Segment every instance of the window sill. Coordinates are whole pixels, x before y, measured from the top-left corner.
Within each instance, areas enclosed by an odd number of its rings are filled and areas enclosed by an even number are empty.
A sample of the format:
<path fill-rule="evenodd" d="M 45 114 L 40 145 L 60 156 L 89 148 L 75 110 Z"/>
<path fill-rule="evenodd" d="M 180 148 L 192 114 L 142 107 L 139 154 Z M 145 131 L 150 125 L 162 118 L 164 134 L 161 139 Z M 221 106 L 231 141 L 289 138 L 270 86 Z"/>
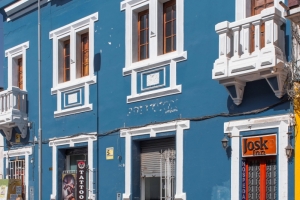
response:
<path fill-rule="evenodd" d="M 89 84 L 93 84 L 96 83 L 96 76 L 92 75 L 94 76 L 88 76 L 73 80 L 74 81 L 70 81 L 58 84 L 57 85 L 56 87 L 51 88 L 51 93 L 52 95 L 57 94 L 57 91 L 61 91 L 62 92 L 72 90 L 77 88 L 82 87 L 86 84 L 85 83 Z"/>
<path fill-rule="evenodd" d="M 93 110 L 92 104 L 88 104 L 88 105 L 79 106 L 79 107 L 70 108 L 59 111 L 55 111 L 54 113 L 54 117 L 56 118 L 64 116 L 71 115 L 75 114 L 89 111 Z"/>
<path fill-rule="evenodd" d="M 174 87 L 171 87 L 155 90 L 147 92 L 146 92 L 139 94 L 128 96 L 127 97 L 127 103 L 131 103 L 139 101 L 141 101 L 154 98 L 170 95 L 181 93 L 182 89 L 182 86 L 180 85 L 178 85 Z"/>
<path fill-rule="evenodd" d="M 123 75 L 126 76 L 131 74 L 133 70 L 134 71 L 141 71 L 151 69 L 156 67 L 165 65 L 170 63 L 171 60 L 175 60 L 173 61 L 179 62 L 187 59 L 187 53 L 186 51 L 182 52 L 175 51 L 175 52 L 165 54 L 158 56 L 154 58 L 150 58 L 142 61 L 140 61 L 133 63 L 128 67 L 123 68 Z"/>

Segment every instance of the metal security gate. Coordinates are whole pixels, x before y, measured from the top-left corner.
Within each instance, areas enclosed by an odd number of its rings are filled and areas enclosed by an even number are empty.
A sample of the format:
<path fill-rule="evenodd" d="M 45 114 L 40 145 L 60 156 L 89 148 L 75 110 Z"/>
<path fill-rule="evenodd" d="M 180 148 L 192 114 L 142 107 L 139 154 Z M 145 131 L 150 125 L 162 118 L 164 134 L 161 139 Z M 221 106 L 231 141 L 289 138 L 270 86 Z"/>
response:
<path fill-rule="evenodd" d="M 140 147 L 141 151 L 140 153 L 141 163 L 141 200 L 174 200 L 175 189 L 175 167 L 176 163 L 175 148 L 175 138 L 166 138 L 164 139 L 159 139 L 144 141 L 140 143 Z"/>
<path fill-rule="evenodd" d="M 8 163 L 8 167 L 9 171 L 8 178 L 11 179 L 21 179 L 22 181 L 22 195 L 24 199 L 25 197 L 25 191 L 26 187 L 25 180 L 25 159 L 18 159 L 14 160 L 10 160 Z"/>

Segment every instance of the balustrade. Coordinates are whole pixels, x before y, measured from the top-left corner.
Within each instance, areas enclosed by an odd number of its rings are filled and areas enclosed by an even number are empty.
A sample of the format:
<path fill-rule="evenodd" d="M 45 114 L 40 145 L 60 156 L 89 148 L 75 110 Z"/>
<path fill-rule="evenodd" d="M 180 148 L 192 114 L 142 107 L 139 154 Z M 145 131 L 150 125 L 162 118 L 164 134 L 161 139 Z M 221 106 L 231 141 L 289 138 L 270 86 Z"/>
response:
<path fill-rule="evenodd" d="M 0 92 L 0 118 L 1 116 L 1 115 L 5 115 L 13 112 L 13 110 L 16 110 L 22 112 L 22 113 L 26 113 L 27 107 L 27 92 L 23 91 L 16 87 L 11 87 L 13 88 Z"/>

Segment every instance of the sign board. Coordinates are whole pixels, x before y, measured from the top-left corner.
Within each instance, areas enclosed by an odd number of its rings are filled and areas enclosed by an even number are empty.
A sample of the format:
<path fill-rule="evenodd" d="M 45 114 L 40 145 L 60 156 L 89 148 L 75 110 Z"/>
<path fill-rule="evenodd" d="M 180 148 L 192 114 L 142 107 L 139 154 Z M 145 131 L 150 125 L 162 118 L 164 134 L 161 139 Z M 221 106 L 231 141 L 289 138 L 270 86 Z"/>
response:
<path fill-rule="evenodd" d="M 77 199 L 80 200 L 86 200 L 87 195 L 86 192 L 86 161 L 84 160 L 78 160 L 77 163 L 77 195 Z"/>
<path fill-rule="evenodd" d="M 0 182 L 0 200 L 7 200 L 7 196 L 8 190 L 9 180 L 7 179 L 1 179 Z"/>
<path fill-rule="evenodd" d="M 17 133 L 15 135 L 15 141 L 16 143 L 20 143 L 21 139 L 21 135 Z"/>
<path fill-rule="evenodd" d="M 114 148 L 112 147 L 108 147 L 110 148 L 106 148 L 106 160 L 113 160 L 114 158 Z"/>
<path fill-rule="evenodd" d="M 65 170 L 67 171 L 63 171 L 62 176 L 62 199 L 64 200 L 68 200 L 72 197 L 75 197 L 76 193 L 76 171 L 74 170 Z"/>
<path fill-rule="evenodd" d="M 275 134 L 271 134 L 273 135 L 265 135 L 249 137 L 243 137 L 242 140 L 242 156 L 245 157 L 265 156 L 270 155 L 276 155 L 277 153 L 277 135 Z"/>

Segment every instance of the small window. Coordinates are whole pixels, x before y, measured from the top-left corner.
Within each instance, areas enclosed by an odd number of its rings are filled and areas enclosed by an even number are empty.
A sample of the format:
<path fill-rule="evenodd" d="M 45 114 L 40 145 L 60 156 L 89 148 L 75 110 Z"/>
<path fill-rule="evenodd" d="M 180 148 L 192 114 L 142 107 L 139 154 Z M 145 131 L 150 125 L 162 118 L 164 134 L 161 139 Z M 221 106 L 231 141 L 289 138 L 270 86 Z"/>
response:
<path fill-rule="evenodd" d="M 171 1 L 164 3 L 164 46 L 164 53 L 168 53 L 174 51 L 176 51 L 176 2 L 175 0 L 171 0 Z"/>
<path fill-rule="evenodd" d="M 23 69 L 22 58 L 19 58 L 18 61 L 18 86 L 22 91 L 23 89 Z"/>
<path fill-rule="evenodd" d="M 22 197 L 25 198 L 25 186 L 26 188 L 25 181 L 25 159 L 17 159 L 15 160 L 11 160 L 8 162 L 9 172 L 8 178 L 11 179 L 21 179 L 22 189 Z"/>
<path fill-rule="evenodd" d="M 86 33 L 81 35 L 81 71 L 82 77 L 84 76 L 88 76 L 89 74 L 89 33 Z"/>
<path fill-rule="evenodd" d="M 64 43 L 63 53 L 64 63 L 63 70 L 64 76 L 64 80 L 63 78 L 64 82 L 71 80 L 70 79 L 70 40 L 66 40 Z"/>
<path fill-rule="evenodd" d="M 149 10 L 145 10 L 145 11 L 139 13 L 138 16 L 138 57 L 139 55 L 138 60 L 143 60 L 149 58 Z"/>

